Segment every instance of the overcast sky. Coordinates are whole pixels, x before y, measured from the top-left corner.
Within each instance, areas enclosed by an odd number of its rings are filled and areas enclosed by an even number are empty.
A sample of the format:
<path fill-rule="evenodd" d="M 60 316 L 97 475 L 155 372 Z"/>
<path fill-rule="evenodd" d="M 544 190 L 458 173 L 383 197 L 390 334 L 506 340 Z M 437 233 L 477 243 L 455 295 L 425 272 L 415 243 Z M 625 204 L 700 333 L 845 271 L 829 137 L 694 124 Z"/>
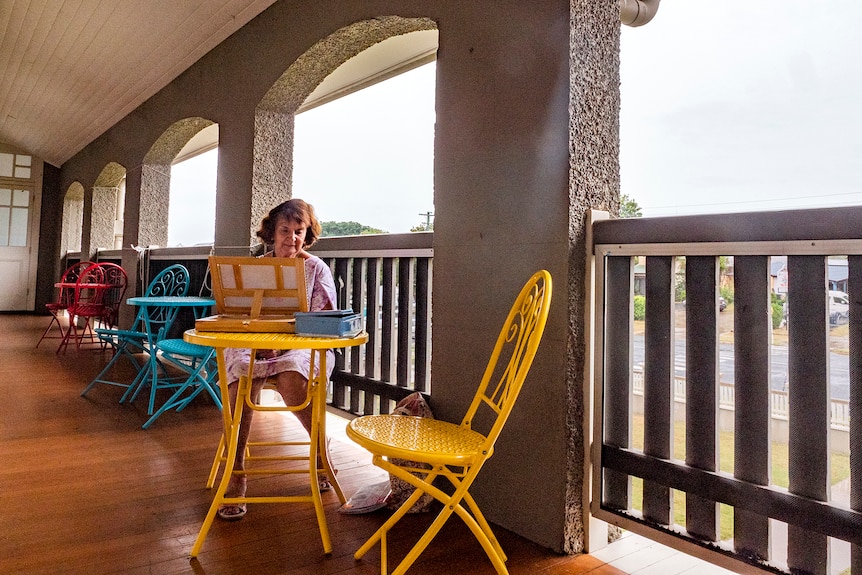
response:
<path fill-rule="evenodd" d="M 862 204 L 862 9 L 862 0 L 803 1 L 799 0 L 663 0 L 653 22 L 638 28 L 623 26 L 621 52 L 621 190 L 640 204 L 645 216 L 750 211 Z M 405 232 L 426 220 L 420 215 L 433 210 L 434 63 L 339 100 L 296 116 L 294 194 L 314 204 L 322 221 L 354 221 L 392 233 Z M 213 242 L 215 155 L 214 151 L 199 158 L 199 165 L 173 169 L 169 245 Z"/>
<path fill-rule="evenodd" d="M 433 211 L 433 146 L 435 115 L 435 63 L 431 63 L 341 99 L 297 115 L 295 127 L 294 160 L 294 195 L 312 203 L 321 219 L 328 221 L 354 221 L 392 233 L 406 232 L 426 220 L 421 214 Z"/>
<path fill-rule="evenodd" d="M 862 82 L 859 55 L 862 51 L 862 3 L 857 0 L 802 1 L 798 0 L 725 0 L 709 3 L 696 0 L 664 0 L 653 22 L 638 28 L 623 27 L 621 53 L 622 106 L 621 119 L 621 172 L 623 192 L 637 201 L 645 216 L 747 211 L 862 204 Z"/>

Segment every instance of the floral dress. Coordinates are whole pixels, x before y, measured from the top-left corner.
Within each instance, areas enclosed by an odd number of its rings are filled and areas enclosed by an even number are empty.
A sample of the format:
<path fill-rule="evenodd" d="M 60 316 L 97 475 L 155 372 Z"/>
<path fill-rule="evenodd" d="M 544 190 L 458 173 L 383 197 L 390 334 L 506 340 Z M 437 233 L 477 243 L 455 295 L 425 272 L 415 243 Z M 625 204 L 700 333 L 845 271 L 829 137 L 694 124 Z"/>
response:
<path fill-rule="evenodd" d="M 319 311 L 336 308 L 336 293 L 334 281 L 329 267 L 318 257 L 311 255 L 305 262 L 305 269 L 308 304 L 309 311 Z M 272 352 L 273 357 L 261 358 L 259 349 L 254 365 L 254 379 L 265 378 L 287 371 L 295 371 L 308 378 L 310 368 L 311 350 L 305 349 L 279 350 Z M 227 348 L 225 352 L 225 362 L 229 382 L 237 381 L 242 375 L 247 375 L 250 353 L 249 349 Z M 328 379 L 331 374 L 335 361 L 334 351 L 328 349 L 326 363 Z M 315 375 L 319 374 L 319 364 L 315 368 Z"/>

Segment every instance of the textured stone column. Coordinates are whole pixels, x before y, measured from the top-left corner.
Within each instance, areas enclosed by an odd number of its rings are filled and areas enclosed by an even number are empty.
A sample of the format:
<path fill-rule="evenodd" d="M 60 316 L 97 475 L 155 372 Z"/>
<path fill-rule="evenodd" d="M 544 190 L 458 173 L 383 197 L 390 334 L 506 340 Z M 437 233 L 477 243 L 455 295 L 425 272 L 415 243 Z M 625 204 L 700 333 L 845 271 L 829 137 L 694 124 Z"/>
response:
<path fill-rule="evenodd" d="M 584 432 L 585 412 L 592 382 L 586 379 L 585 366 L 588 361 L 586 344 L 587 326 L 585 321 L 586 297 L 591 287 L 585 284 L 587 211 L 593 208 L 618 213 L 620 183 L 619 176 L 619 131 L 620 87 L 619 68 L 620 23 L 619 6 L 617 0 L 571 0 L 569 115 L 570 153 L 569 210 L 569 260 L 566 292 L 568 312 L 566 386 L 568 454 L 566 467 L 567 483 L 564 552 L 575 553 L 584 551 L 590 494 L 585 462 L 590 457 Z"/>
<path fill-rule="evenodd" d="M 99 250 L 114 249 L 114 223 L 116 214 L 117 188 L 111 187 L 93 186 L 93 198 L 90 237 L 91 253 L 95 253 Z"/>
<path fill-rule="evenodd" d="M 139 223 L 137 241 L 136 245 L 144 247 L 157 246 L 163 247 L 167 245 L 168 237 L 168 212 L 170 196 L 170 163 L 163 164 L 144 164 L 141 169 L 141 182 L 139 200 Z M 127 214 L 129 212 L 127 195 Z"/>

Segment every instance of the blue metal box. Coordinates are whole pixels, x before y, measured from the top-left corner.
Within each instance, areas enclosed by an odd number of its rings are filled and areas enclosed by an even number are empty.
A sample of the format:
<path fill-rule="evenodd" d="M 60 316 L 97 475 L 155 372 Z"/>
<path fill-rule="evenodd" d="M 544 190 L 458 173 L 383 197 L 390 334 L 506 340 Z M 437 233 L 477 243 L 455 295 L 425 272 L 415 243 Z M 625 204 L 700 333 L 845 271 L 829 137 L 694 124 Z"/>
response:
<path fill-rule="evenodd" d="M 297 335 L 312 336 L 341 337 L 352 337 L 362 331 L 362 317 L 351 310 L 330 310 L 318 312 L 295 312 L 295 331 Z"/>

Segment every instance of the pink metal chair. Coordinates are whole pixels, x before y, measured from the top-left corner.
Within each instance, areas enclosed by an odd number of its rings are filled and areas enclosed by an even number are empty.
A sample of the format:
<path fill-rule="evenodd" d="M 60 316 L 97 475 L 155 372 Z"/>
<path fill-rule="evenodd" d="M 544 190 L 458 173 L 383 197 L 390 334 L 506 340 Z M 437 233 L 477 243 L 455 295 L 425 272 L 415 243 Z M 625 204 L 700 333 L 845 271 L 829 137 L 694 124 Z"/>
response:
<path fill-rule="evenodd" d="M 99 264 L 103 270 L 103 281 L 108 286 L 105 291 L 102 298 L 102 314 L 98 319 L 104 328 L 112 329 L 116 324 L 119 313 L 119 307 L 125 294 L 127 286 L 127 275 L 124 269 L 120 266 L 116 264 L 106 262 Z"/>
<path fill-rule="evenodd" d="M 44 339 L 57 339 L 64 340 L 68 326 L 63 323 L 70 323 L 68 318 L 62 319 L 67 316 L 67 309 L 74 299 L 75 286 L 80 275 L 83 271 L 95 263 L 90 261 L 83 261 L 71 265 L 64 271 L 57 285 L 58 290 L 56 300 L 45 304 L 48 311 L 51 315 L 51 320 L 36 345 L 37 348 Z M 50 335 L 53 327 L 60 333 L 57 335 Z"/>
<path fill-rule="evenodd" d="M 103 302 L 104 296 L 110 286 L 105 283 L 104 268 L 98 264 L 93 264 L 84 270 L 79 276 L 75 286 L 73 300 L 68 307 L 69 325 L 59 349 L 66 350 L 70 340 L 74 340 L 78 351 L 84 338 L 89 337 L 92 343 L 99 343 L 92 325 L 105 314 Z M 83 324 L 78 326 L 79 321 Z"/>

